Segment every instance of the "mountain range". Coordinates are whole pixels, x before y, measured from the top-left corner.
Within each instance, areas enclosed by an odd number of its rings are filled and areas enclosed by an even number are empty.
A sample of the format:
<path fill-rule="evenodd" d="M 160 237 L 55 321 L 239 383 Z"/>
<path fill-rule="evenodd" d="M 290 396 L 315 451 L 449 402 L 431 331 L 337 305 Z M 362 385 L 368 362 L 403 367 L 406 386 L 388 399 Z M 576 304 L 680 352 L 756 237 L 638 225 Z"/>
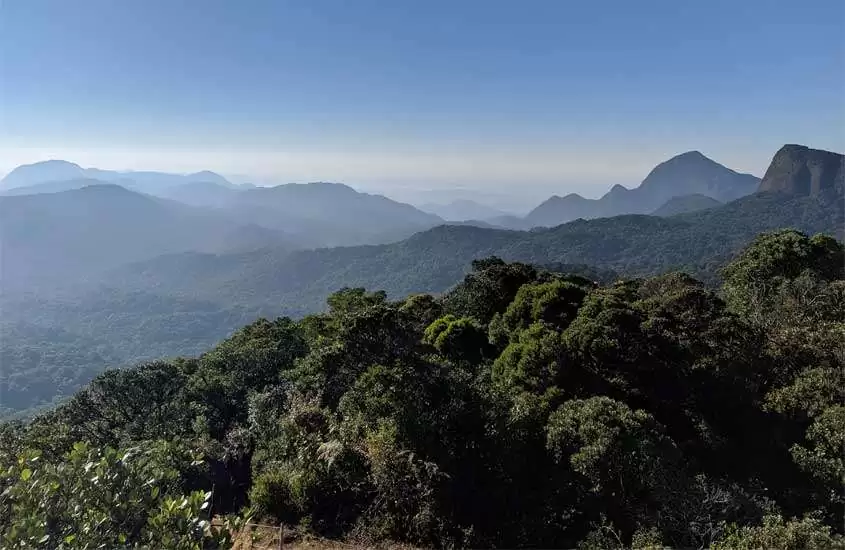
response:
<path fill-rule="evenodd" d="M 698 151 L 691 151 L 676 156 L 656 166 L 636 188 L 630 189 L 617 184 L 599 199 L 587 199 L 577 194 L 569 194 L 563 197 L 553 196 L 528 213 L 523 222 L 523 227 L 552 226 L 580 218 L 588 219 L 626 214 L 647 214 L 655 211 L 669 201 L 681 196 L 702 195 L 723 203 L 754 193 L 761 182 L 756 176 L 736 172 L 708 158 Z"/>
<path fill-rule="evenodd" d="M 16 167 L 0 181 L 0 189 L 7 190 L 24 188 L 46 183 L 86 179 L 119 184 L 139 191 L 154 194 L 186 183 L 197 182 L 209 182 L 226 187 L 235 188 L 236 186 L 219 174 L 209 171 L 204 171 L 188 174 L 178 174 L 150 171 L 117 171 L 94 168 L 84 168 L 74 163 L 63 160 L 50 160 Z"/>
<path fill-rule="evenodd" d="M 25 408 L 67 394 L 86 380 L 76 374 L 82 365 L 120 364 L 144 358 L 198 352 L 256 316 L 302 315 L 323 309 L 325 296 L 343 286 L 362 286 L 397 297 L 416 292 L 443 292 L 468 271 L 471 260 L 493 255 L 538 264 L 584 264 L 625 276 L 642 276 L 680 268 L 711 282 L 717 280 L 719 267 L 760 232 L 787 227 L 845 237 L 845 198 L 842 155 L 788 144 L 776 153 L 762 181 L 731 171 L 695 153 L 678 156 L 655 168 L 639 188 L 607 193 L 634 197 L 631 206 L 647 212 L 573 221 L 531 231 L 496 229 L 494 222 L 445 225 L 439 217 L 380 196 L 363 194 L 341 184 L 295 184 L 243 190 L 211 182 L 182 182 L 169 187 L 170 199 L 143 194 L 109 183 L 51 193 L 0 197 L 0 233 L 3 249 L 1 302 L 3 334 L 17 335 L 4 341 L 0 394 L 14 395 L 15 408 Z M 303 241 L 319 242 L 346 233 L 346 239 L 384 239 L 378 244 L 311 249 Z"/>

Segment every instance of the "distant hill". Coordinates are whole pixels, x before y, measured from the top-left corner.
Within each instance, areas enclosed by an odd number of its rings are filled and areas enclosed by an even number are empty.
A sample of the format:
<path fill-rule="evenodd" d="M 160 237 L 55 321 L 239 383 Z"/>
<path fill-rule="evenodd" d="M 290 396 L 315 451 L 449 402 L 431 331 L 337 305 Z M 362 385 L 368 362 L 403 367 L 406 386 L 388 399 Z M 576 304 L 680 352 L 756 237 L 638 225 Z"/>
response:
<path fill-rule="evenodd" d="M 5 196 L 12 196 L 36 194 L 62 192 L 82 188 L 91 185 L 103 184 L 103 181 L 91 178 L 77 178 L 72 179 L 44 182 L 26 186 L 0 190 L 0 195 Z"/>
<path fill-rule="evenodd" d="M 175 202 L 133 192 L 117 185 L 103 183 L 63 192 L 0 197 L 0 234 L 2 238 L 2 276 L 4 293 L 15 288 L 57 283 L 91 275 L 100 270 L 170 252 L 193 250 L 216 252 L 231 250 L 253 249 L 270 244 L 289 245 L 282 233 L 265 228 L 245 227 L 222 216 Z"/>
<path fill-rule="evenodd" d="M 434 214 L 447 221 L 468 221 L 472 220 L 485 221 L 496 217 L 508 215 L 502 211 L 468 199 L 458 199 L 445 204 L 431 203 L 420 205 L 420 210 Z"/>
<path fill-rule="evenodd" d="M 540 226 L 549 227 L 580 218 L 588 219 L 635 213 L 651 213 L 673 197 L 694 194 L 704 195 L 720 202 L 727 202 L 751 194 L 757 189 L 760 180 L 754 176 L 735 172 L 713 161 L 697 151 L 691 151 L 674 157 L 656 166 L 637 188 L 629 189 L 617 184 L 600 199 L 588 199 L 573 193 L 563 197 L 553 196 L 530 212 L 525 218 L 523 225 L 527 227 Z"/>
<path fill-rule="evenodd" d="M 288 184 L 271 187 L 257 187 L 253 185 L 235 185 L 222 176 L 210 171 L 182 174 L 145 171 L 116 171 L 87 168 L 66 161 L 52 160 L 18 167 L 0 181 L 0 195 L 21 195 L 71 190 L 98 183 L 115 183 L 127 189 L 176 201 L 191 206 L 215 209 L 216 216 L 222 216 L 242 225 L 250 225 L 287 233 L 301 246 L 310 247 L 354 245 L 393 242 L 442 223 L 443 218 L 421 211 L 408 204 L 397 202 L 380 195 L 361 193 L 344 184 L 330 183 Z"/>
<path fill-rule="evenodd" d="M 663 217 L 702 210 L 719 206 L 724 203 L 707 196 L 699 194 L 686 195 L 674 197 L 670 199 L 651 214 L 655 216 L 659 216 Z"/>
<path fill-rule="evenodd" d="M 397 202 L 380 195 L 361 193 L 344 184 L 319 182 L 304 184 L 288 184 L 271 187 L 258 187 L 230 193 L 229 197 L 219 190 L 215 191 L 219 199 L 216 206 L 231 219 L 247 222 L 286 232 L 304 246 L 313 247 L 384 243 L 398 241 L 414 233 L 444 223 L 438 216 L 423 212 L 408 204 Z"/>
<path fill-rule="evenodd" d="M 189 174 L 178 174 L 149 171 L 127 171 L 123 172 L 93 168 L 83 168 L 74 163 L 62 160 L 50 160 L 32 164 L 19 166 L 0 180 L 0 189 L 12 189 L 68 180 L 91 179 L 118 184 L 143 192 L 156 194 L 169 188 L 192 182 L 209 182 L 232 188 L 238 188 L 222 176 L 213 172 L 206 171 Z"/>
<path fill-rule="evenodd" d="M 344 286 L 362 286 L 398 297 L 417 292 L 443 292 L 461 279 L 474 259 L 492 256 L 544 265 L 574 265 L 599 281 L 619 276 L 643 276 L 680 268 L 712 283 L 723 263 L 760 232 L 790 227 L 810 233 L 824 232 L 845 238 L 845 199 L 838 175 L 819 177 L 818 192 L 801 193 L 766 190 L 715 207 L 663 217 L 644 215 L 627 215 L 571 222 L 554 227 L 520 231 L 474 227 L 471 222 L 443 225 L 441 219 L 383 197 L 362 194 L 338 184 L 291 185 L 234 192 L 232 209 L 199 208 L 130 191 L 114 185 L 99 185 L 65 192 L 0 198 L 0 243 L 2 251 L 0 306 L 2 333 L 19 335 L 3 353 L 5 375 L 21 392 L 29 392 L 26 380 L 40 380 L 39 399 L 52 399 L 50 385 L 70 390 L 85 379 L 62 372 L 110 362 L 196 352 L 257 316 L 302 315 L 324 309 L 326 296 Z M 285 235 L 263 226 L 264 222 L 317 228 L 311 238 L 320 239 L 347 232 L 349 240 L 387 230 L 386 240 L 414 227 L 409 222 L 438 225 L 391 244 L 292 250 Z M 35 356 L 25 346 L 55 342 L 48 353 Z M 78 347 L 99 341 L 98 354 L 88 354 Z M 43 284 L 35 295 L 25 293 L 35 282 Z M 121 342 L 119 354 L 104 344 Z M 235 221 L 249 218 L 253 225 Z"/>
<path fill-rule="evenodd" d="M 168 289 L 178 295 L 243 304 L 280 303 L 280 312 L 299 314 L 321 308 L 323 298 L 334 289 L 349 285 L 388 290 L 391 295 L 399 296 L 414 292 L 441 292 L 458 280 L 469 266 L 469 260 L 492 255 L 540 264 L 585 264 L 613 270 L 624 275 L 646 275 L 679 268 L 712 280 L 715 268 L 760 232 L 789 226 L 810 232 L 828 232 L 840 236 L 845 223 L 845 202 L 830 194 L 816 197 L 788 197 L 763 192 L 714 208 L 663 218 L 638 214 L 573 222 L 550 229 L 529 232 L 487 229 L 464 225 L 441 226 L 389 245 L 282 252 L 278 261 L 272 259 L 277 253 L 269 249 L 235 256 L 174 256 L 129 267 L 112 274 L 107 282 L 119 287 Z M 225 285 L 205 284 L 215 280 L 225 281 Z M 223 270 L 225 277 L 215 275 Z"/>
<path fill-rule="evenodd" d="M 813 149 L 799 145 L 788 144 L 784 146 L 776 153 L 759 186 L 760 191 L 780 192 L 801 195 L 809 195 L 814 196 L 829 190 L 842 194 L 845 190 L 845 156 L 829 151 Z"/>
<path fill-rule="evenodd" d="M 76 164 L 62 160 L 50 160 L 31 164 L 18 166 L 3 178 L 0 182 L 0 186 L 4 189 L 10 189 L 60 181 L 90 178 L 95 179 L 92 175 L 86 174 L 86 170 Z"/>

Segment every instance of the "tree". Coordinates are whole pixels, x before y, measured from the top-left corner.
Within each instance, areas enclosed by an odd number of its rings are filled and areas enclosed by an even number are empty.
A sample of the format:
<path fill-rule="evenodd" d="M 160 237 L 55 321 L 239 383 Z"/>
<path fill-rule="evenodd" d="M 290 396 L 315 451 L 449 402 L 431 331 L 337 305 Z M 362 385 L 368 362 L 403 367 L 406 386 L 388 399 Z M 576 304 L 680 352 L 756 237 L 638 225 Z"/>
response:
<path fill-rule="evenodd" d="M 232 539 L 228 530 L 210 525 L 207 511 L 212 493 L 198 491 L 181 495 L 179 473 L 171 464 L 173 457 L 168 447 L 151 441 L 147 445 L 120 450 L 109 447 L 93 448 L 79 442 L 60 462 L 46 462 L 38 451 L 26 451 L 10 464 L 4 465 L 0 514 L 4 547 L 13 548 L 52 547 L 56 548 L 131 547 L 151 546 L 190 550 L 205 548 L 228 548 Z"/>

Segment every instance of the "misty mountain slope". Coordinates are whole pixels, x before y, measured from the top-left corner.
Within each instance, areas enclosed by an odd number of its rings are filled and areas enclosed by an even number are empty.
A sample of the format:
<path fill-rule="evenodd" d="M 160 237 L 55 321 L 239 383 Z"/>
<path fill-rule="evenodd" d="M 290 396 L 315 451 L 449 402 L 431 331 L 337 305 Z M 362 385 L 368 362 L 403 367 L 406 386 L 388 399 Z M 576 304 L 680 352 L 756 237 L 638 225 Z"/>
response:
<path fill-rule="evenodd" d="M 470 267 L 471 260 L 492 255 L 543 265 L 558 264 L 592 266 L 597 277 L 649 275 L 680 268 L 713 283 L 718 270 L 733 254 L 761 232 L 790 227 L 810 233 L 824 232 L 845 238 L 845 201 L 837 174 L 822 179 L 817 192 L 759 192 L 713 208 L 666 217 L 629 215 L 571 222 L 548 229 L 517 231 L 480 228 L 469 225 L 441 225 L 392 244 L 297 250 L 278 245 L 234 253 L 179 252 L 136 261 L 100 271 L 85 282 L 53 289 L 48 293 L 0 293 L 3 326 L 32 336 L 4 340 L 7 377 L 24 370 L 64 388 L 64 368 L 70 381 L 89 356 L 70 345 L 56 345 L 55 354 L 29 354 L 26 349 L 33 341 L 47 342 L 44 330 L 62 329 L 64 339 L 77 335 L 81 346 L 108 341 L 116 350 L 103 349 L 102 358 L 116 353 L 120 360 L 180 353 L 194 353 L 256 316 L 299 315 L 324 309 L 326 297 L 344 285 L 386 290 L 394 298 L 417 292 L 442 292 L 460 280 Z M 20 220 L 45 220 L 44 211 L 64 209 L 48 219 L 84 220 L 79 205 L 108 204 L 109 219 L 96 207 L 90 217 L 98 235 L 107 233 L 102 222 L 116 235 L 127 227 L 167 227 L 170 219 L 164 212 L 201 212 L 200 219 L 221 220 L 203 210 L 109 186 L 100 186 L 62 193 L 0 198 L 4 248 L 7 219 L 12 219 L 14 243 L 23 237 L 49 243 L 48 250 L 60 249 L 55 228 L 43 223 L 25 224 Z M 788 171 L 787 189 L 799 185 L 804 177 L 799 150 L 780 161 L 800 169 Z M 134 241 L 103 237 L 107 244 L 94 248 L 109 260 L 125 258 L 116 246 Z M 48 401 L 56 394 L 32 393 L 25 384 L 26 377 L 16 376 L 14 386 L 34 403 Z M 80 243 L 98 242 L 91 228 L 84 224 L 88 239 L 71 239 L 64 245 L 76 255 Z M 90 261 L 104 268 L 102 259 L 83 249 Z M 28 204 L 27 208 L 5 209 L 9 203 Z M 302 193 L 302 185 L 282 193 Z M 97 201 L 79 198 L 93 192 Z M 149 215 L 137 216 L 137 212 L 159 213 L 159 217 Z M 331 189 L 355 197 L 354 191 Z M 4 249 L 4 271 L 10 266 Z M 58 203 L 54 197 L 71 196 Z M 127 200 L 133 208 L 120 207 Z M 193 221 L 191 227 L 207 227 Z M 90 364 L 103 364 L 93 357 Z"/>
<path fill-rule="evenodd" d="M 8 189 L 39 185 L 44 183 L 80 179 L 93 179 L 122 185 L 142 192 L 156 194 L 165 192 L 170 188 L 193 182 L 207 182 L 231 188 L 238 187 L 222 176 L 213 172 L 205 171 L 189 174 L 178 174 L 150 171 L 117 171 L 94 168 L 83 168 L 74 163 L 62 160 L 50 160 L 17 167 L 0 181 L 0 188 Z"/>
<path fill-rule="evenodd" d="M 762 231 L 791 227 L 810 232 L 828 232 L 841 237 L 841 228 L 845 226 L 845 205 L 839 196 L 830 193 L 814 197 L 795 197 L 771 193 L 755 194 L 715 208 L 665 218 L 643 215 L 629 215 L 571 222 L 557 227 L 526 232 L 491 229 L 460 225 L 439 226 L 394 244 L 285 252 L 265 249 L 243 254 L 210 256 L 180 255 L 143 262 L 109 273 L 105 281 L 118 287 L 135 288 L 151 287 L 178 295 L 247 305 L 278 304 L 278 312 L 296 314 L 321 308 L 325 295 L 345 284 L 386 290 L 394 297 L 414 292 L 441 292 L 457 281 L 469 266 L 470 260 L 491 255 L 539 264 L 557 263 L 594 265 L 631 276 L 647 275 L 671 269 L 683 269 L 712 280 L 716 266 Z"/>
<path fill-rule="evenodd" d="M 397 202 L 380 195 L 361 193 L 346 185 L 333 183 L 310 183 L 306 184 L 288 184 L 265 188 L 254 188 L 232 193 L 230 199 L 219 205 L 222 212 L 236 220 L 247 221 L 286 232 L 307 246 L 336 246 L 393 242 L 406 238 L 414 233 L 444 223 L 439 217 L 423 212 L 408 204 Z"/>
<path fill-rule="evenodd" d="M 694 194 L 704 195 L 720 202 L 727 202 L 753 193 L 761 181 L 753 175 L 738 173 L 713 161 L 697 151 L 691 151 L 674 157 L 656 166 L 637 188 L 629 189 L 617 184 L 600 199 L 587 199 L 574 193 L 562 197 L 554 196 L 539 205 L 525 217 L 525 226 L 552 226 L 579 218 L 586 219 L 636 213 L 643 214 L 652 212 L 673 197 Z"/>
<path fill-rule="evenodd" d="M 18 166 L 4 177 L 0 182 L 0 186 L 4 189 L 10 189 L 36 185 L 51 182 L 88 178 L 97 180 L 95 176 L 86 173 L 85 169 L 74 163 L 62 160 L 51 160 L 36 163 Z"/>
<path fill-rule="evenodd" d="M 690 194 L 671 198 L 657 209 L 651 213 L 651 215 L 663 217 L 702 210 L 719 206 L 724 203 L 707 196 L 699 194 Z"/>
<path fill-rule="evenodd" d="M 83 350 L 66 346 L 54 348 L 56 355 L 32 356 L 24 348 L 46 329 L 60 328 L 79 337 L 79 347 L 96 340 L 115 344 L 120 361 L 197 352 L 257 316 L 300 315 L 324 309 L 326 296 L 346 285 L 386 290 L 394 298 L 417 292 L 442 292 L 457 282 L 469 270 L 471 260 L 492 255 L 539 264 L 573 264 L 595 266 L 597 277 L 614 272 L 624 276 L 638 276 L 682 268 L 712 282 L 718 268 L 759 232 L 791 226 L 810 233 L 829 232 L 841 238 L 845 220 L 844 197 L 830 190 L 815 196 L 798 196 L 782 193 L 760 193 L 714 208 L 665 218 L 637 215 L 576 221 L 553 228 L 522 232 L 453 225 L 436 227 L 394 244 L 293 251 L 276 247 L 235 254 L 184 253 L 168 255 L 114 269 L 95 282 L 53 296 L 1 295 L 4 325 L 25 332 L 27 324 L 39 327 L 34 336 L 5 342 L 5 379 L 13 379 L 16 389 L 25 393 L 17 402 L 35 404 L 51 400 L 56 392 L 44 394 L 26 386 L 15 373 L 25 370 L 42 380 L 77 380 L 61 386 L 70 389 L 94 371 L 73 378 L 88 360 Z"/>
<path fill-rule="evenodd" d="M 96 185 L 108 183 L 101 180 L 90 178 L 76 178 L 74 179 L 67 179 L 55 181 L 51 181 L 7 189 L 0 191 L 0 196 L 12 196 L 53 193 L 78 189 L 92 185 Z"/>
<path fill-rule="evenodd" d="M 2 271 L 4 293 L 18 288 L 49 284 L 90 276 L 100 270 L 170 252 L 189 250 L 222 251 L 289 243 L 281 233 L 264 228 L 244 227 L 220 215 L 131 191 L 113 184 L 99 184 L 64 192 L 0 197 L 0 232 L 3 256 Z"/>

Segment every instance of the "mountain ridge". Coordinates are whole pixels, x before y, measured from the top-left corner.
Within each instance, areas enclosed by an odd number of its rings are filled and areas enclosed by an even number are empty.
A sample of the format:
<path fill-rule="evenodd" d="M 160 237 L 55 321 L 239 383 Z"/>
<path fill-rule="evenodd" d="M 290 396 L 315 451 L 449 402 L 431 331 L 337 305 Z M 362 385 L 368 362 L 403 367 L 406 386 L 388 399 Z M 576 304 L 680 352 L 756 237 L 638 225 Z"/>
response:
<path fill-rule="evenodd" d="M 762 192 L 780 192 L 803 195 L 818 195 L 829 188 L 841 194 L 845 191 L 845 156 L 839 153 L 793 144 L 786 144 L 776 152 L 758 188 Z"/>
<path fill-rule="evenodd" d="M 639 186 L 629 189 L 617 183 L 599 199 L 588 199 L 572 192 L 562 197 L 556 195 L 539 205 L 524 218 L 524 227 L 552 226 L 579 218 L 585 219 L 626 214 L 641 214 L 650 213 L 675 196 L 702 194 L 724 203 L 756 192 L 760 180 L 753 175 L 736 172 L 710 159 L 698 151 L 687 151 L 662 162 L 653 168 Z"/>
<path fill-rule="evenodd" d="M 96 168 L 83 168 L 79 165 L 69 161 L 58 159 L 52 159 L 29 164 L 20 165 L 4 176 L 0 182 L 0 189 L 9 189 L 26 187 L 51 182 L 66 180 L 87 178 L 111 182 L 117 182 L 131 180 L 144 192 L 157 191 L 193 181 L 209 181 L 233 188 L 239 187 L 219 174 L 207 170 L 199 172 L 186 174 L 152 171 L 123 171 L 107 170 Z"/>

